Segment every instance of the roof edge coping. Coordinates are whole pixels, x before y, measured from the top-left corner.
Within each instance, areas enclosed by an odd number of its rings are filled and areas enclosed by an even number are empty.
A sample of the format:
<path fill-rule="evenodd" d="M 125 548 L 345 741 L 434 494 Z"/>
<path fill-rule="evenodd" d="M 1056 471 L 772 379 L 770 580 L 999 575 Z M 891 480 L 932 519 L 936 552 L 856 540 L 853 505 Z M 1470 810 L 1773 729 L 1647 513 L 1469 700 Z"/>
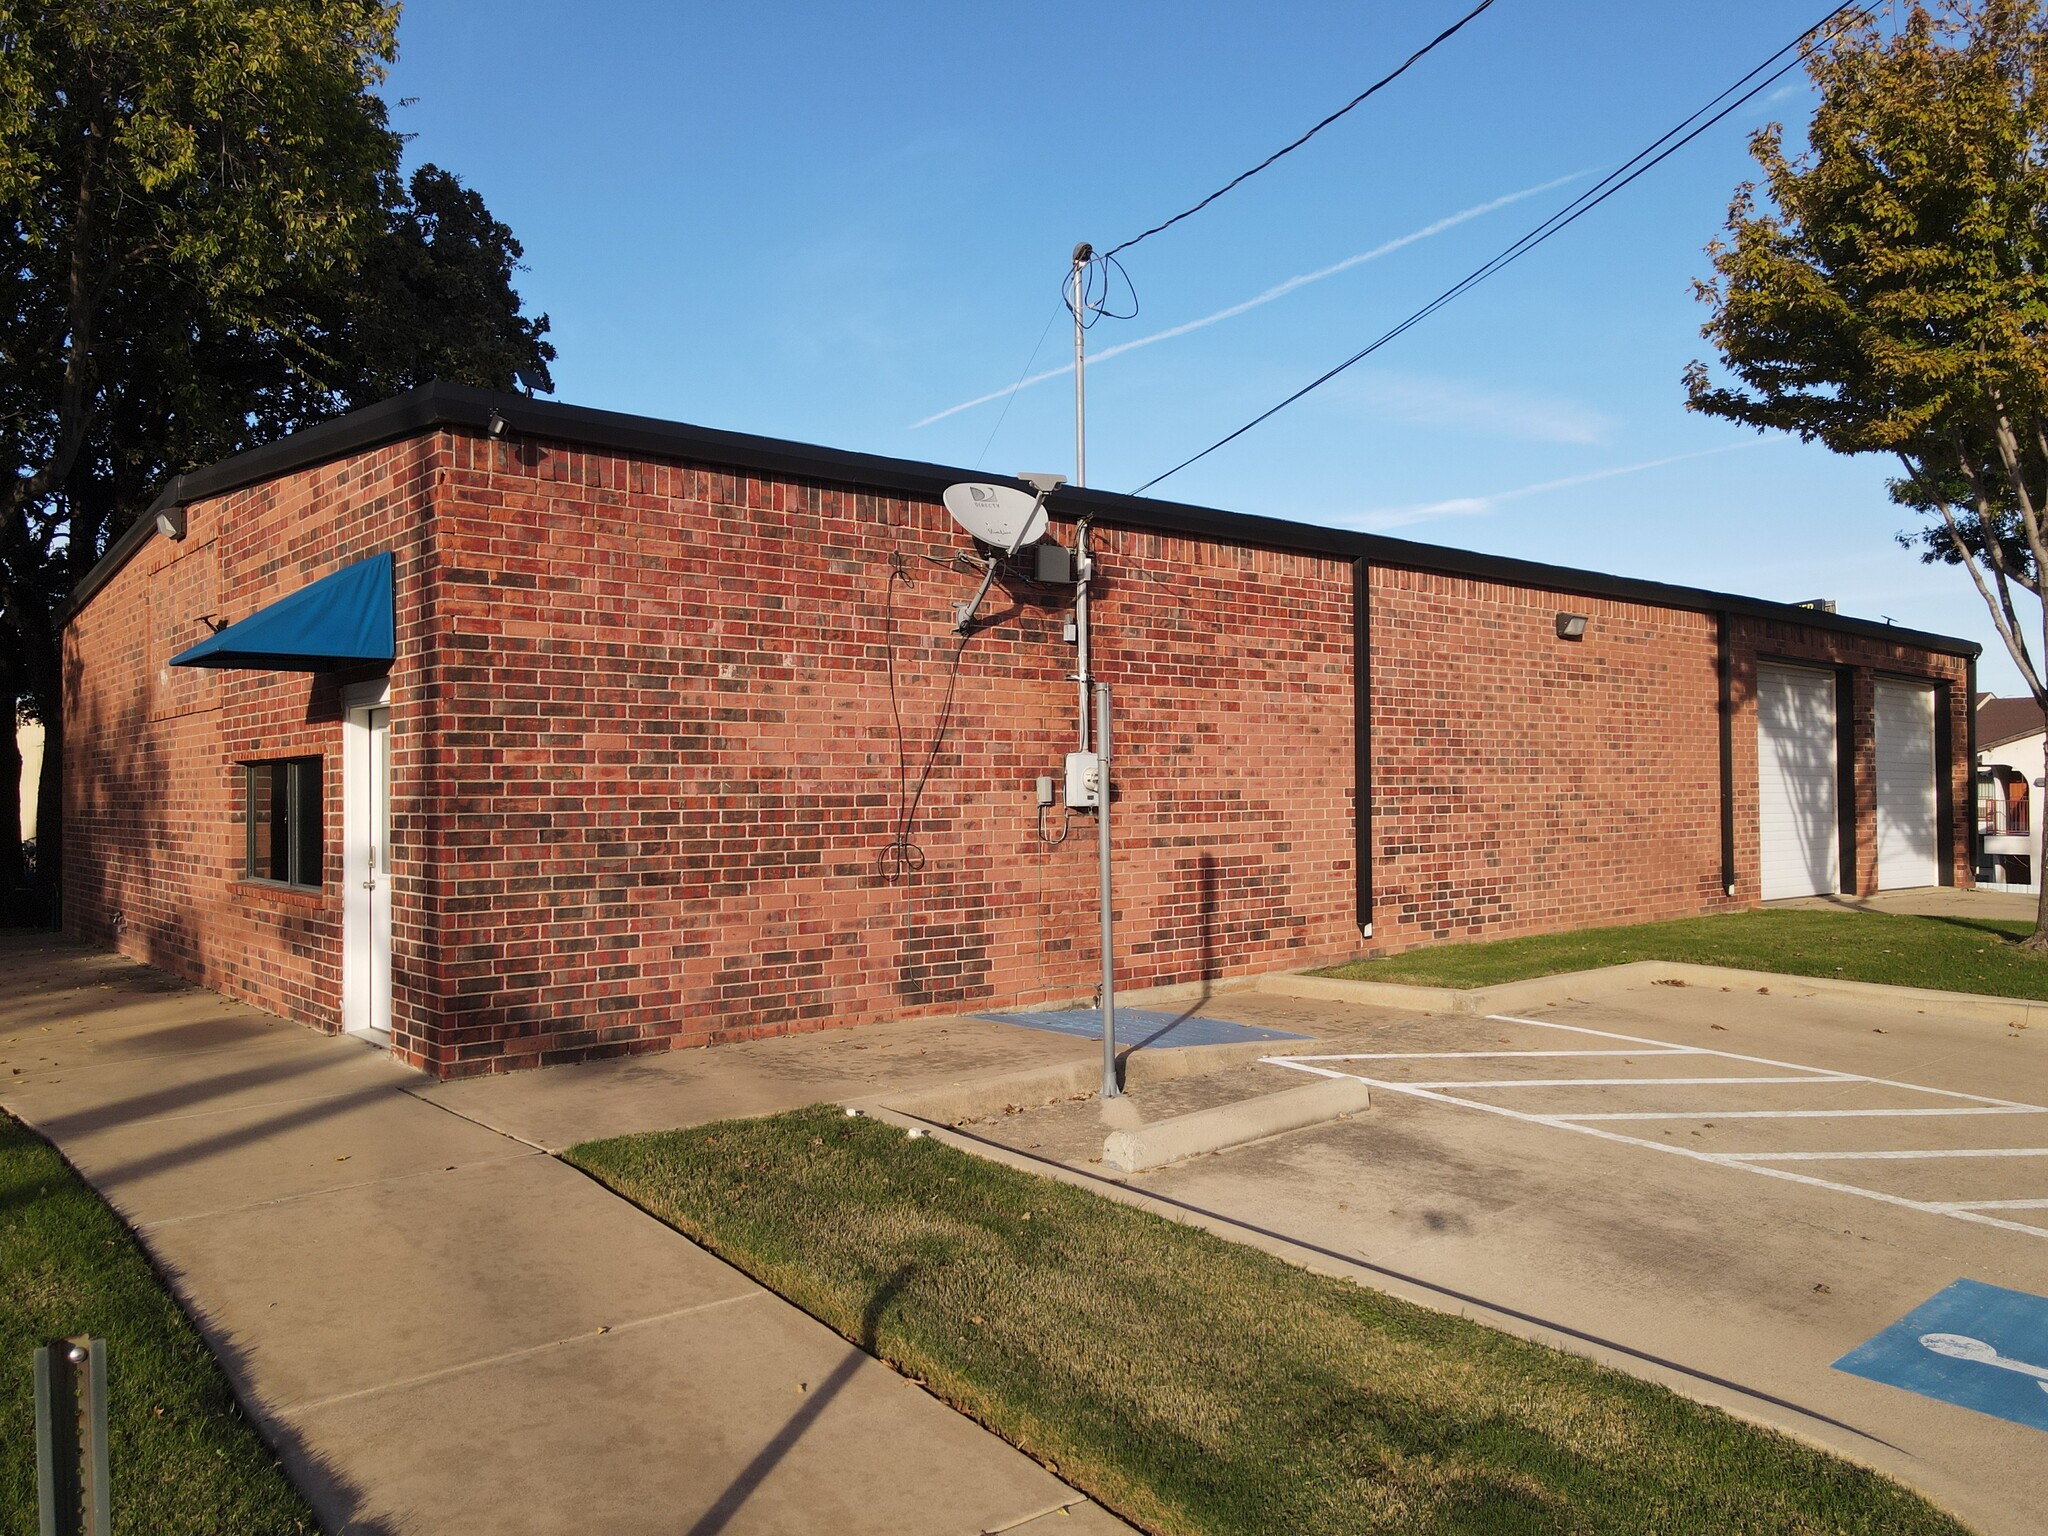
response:
<path fill-rule="evenodd" d="M 154 534 L 156 514 L 447 425 L 487 432 L 493 415 L 519 435 L 902 492 L 935 500 L 946 486 L 963 479 L 993 480 L 1029 489 L 1009 477 L 537 399 L 438 380 L 175 478 L 93 566 L 58 612 L 59 626 L 69 622 Z M 1133 528 L 1339 558 L 1599 598 L 1710 613 L 1726 613 L 1877 639 L 1961 657 L 1981 655 L 1979 642 L 1778 602 L 1274 518 L 1080 487 L 1062 487 L 1047 502 L 1054 514 Z"/>

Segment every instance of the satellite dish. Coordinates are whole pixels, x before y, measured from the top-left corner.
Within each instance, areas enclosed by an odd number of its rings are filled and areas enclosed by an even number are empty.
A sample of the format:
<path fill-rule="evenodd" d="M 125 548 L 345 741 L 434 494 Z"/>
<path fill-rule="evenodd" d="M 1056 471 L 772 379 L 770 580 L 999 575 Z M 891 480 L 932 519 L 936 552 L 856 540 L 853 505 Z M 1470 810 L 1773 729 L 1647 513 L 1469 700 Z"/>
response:
<path fill-rule="evenodd" d="M 1009 552 L 1043 539 L 1049 522 L 1040 498 L 1014 488 L 996 484 L 967 482 L 950 485 L 943 494 L 943 503 L 954 520 L 981 543 Z"/>

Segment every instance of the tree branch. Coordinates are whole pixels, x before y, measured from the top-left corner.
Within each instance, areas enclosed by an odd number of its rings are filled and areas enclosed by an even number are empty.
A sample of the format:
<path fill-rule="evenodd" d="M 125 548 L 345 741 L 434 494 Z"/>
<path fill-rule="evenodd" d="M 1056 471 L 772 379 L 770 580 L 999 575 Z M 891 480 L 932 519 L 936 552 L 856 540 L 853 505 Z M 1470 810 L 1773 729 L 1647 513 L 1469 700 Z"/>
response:
<path fill-rule="evenodd" d="M 1994 440 L 2017 502 L 2021 526 L 2032 554 L 2037 580 L 2048 575 L 2048 546 L 2044 541 L 2037 505 L 2027 486 L 2016 434 L 1998 392 L 1993 390 L 1993 399 L 1997 406 L 1993 424 Z"/>
<path fill-rule="evenodd" d="M 1927 496 L 1940 510 L 1953 548 L 1985 602 L 2000 637 L 2037 702 L 2048 708 L 2048 691 L 2032 659 L 2011 602 L 1995 527 L 1989 520 L 1990 508 L 1981 488 L 1981 478 L 1966 454 L 1958 454 L 1966 476 L 1971 482 L 1978 520 L 1999 579 L 1999 592 L 1995 595 L 1971 549 L 1963 536 L 1947 498 L 1935 493 Z M 1902 452 L 1899 456 L 1911 479 L 1926 493 L 1926 482 L 1918 469 Z"/>

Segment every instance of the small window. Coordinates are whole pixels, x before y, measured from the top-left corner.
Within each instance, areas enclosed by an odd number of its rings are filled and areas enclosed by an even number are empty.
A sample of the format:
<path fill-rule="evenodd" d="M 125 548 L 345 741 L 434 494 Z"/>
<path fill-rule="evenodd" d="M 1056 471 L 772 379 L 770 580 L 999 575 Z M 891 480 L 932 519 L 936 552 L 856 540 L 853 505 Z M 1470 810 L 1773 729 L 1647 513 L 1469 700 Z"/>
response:
<path fill-rule="evenodd" d="M 317 890 L 322 885 L 324 842 L 321 758 L 308 758 L 245 764 L 245 816 L 246 838 L 245 875 L 249 878 Z"/>

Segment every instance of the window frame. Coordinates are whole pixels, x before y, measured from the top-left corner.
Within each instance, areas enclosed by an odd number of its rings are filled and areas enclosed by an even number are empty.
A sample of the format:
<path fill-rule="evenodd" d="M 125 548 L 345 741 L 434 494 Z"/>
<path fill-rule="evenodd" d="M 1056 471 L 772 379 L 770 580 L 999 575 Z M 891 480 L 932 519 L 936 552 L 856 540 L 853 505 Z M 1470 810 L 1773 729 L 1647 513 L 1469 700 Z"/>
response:
<path fill-rule="evenodd" d="M 314 754 L 285 758 L 250 760 L 242 763 L 242 809 L 244 826 L 242 880 L 270 888 L 318 893 L 324 890 L 326 835 L 324 798 L 327 778 L 323 756 Z M 281 880 L 267 871 L 269 861 L 259 857 L 259 783 L 266 770 L 282 771 L 284 781 L 282 797 L 283 826 L 273 834 L 284 839 L 286 877 Z"/>

